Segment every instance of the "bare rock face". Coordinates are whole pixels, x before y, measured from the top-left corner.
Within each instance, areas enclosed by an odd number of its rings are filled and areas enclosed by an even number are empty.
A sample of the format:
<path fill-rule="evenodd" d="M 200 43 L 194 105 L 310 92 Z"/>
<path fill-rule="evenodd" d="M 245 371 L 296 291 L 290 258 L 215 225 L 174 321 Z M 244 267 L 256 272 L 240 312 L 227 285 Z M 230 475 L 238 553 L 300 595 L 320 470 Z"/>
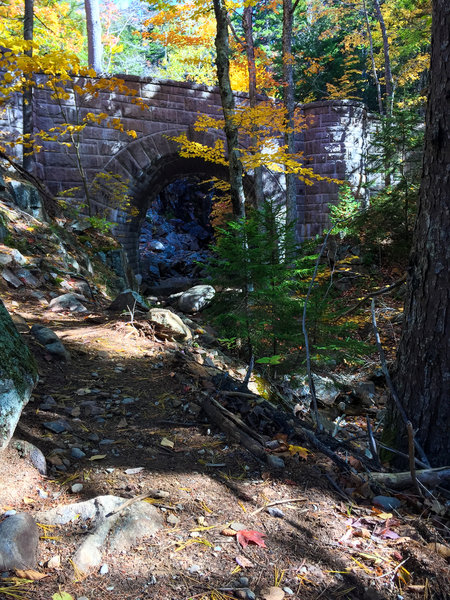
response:
<path fill-rule="evenodd" d="M 0 571 L 4 571 L 18 569 L 32 568 L 36 566 L 37 560 L 37 553 L 39 537 L 39 529 L 31 515 L 24 513 L 20 513 L 10 516 L 0 523 Z"/>
<path fill-rule="evenodd" d="M 114 513 L 125 501 L 125 498 L 111 496 L 100 496 L 87 501 L 59 507 L 37 513 L 36 517 L 39 522 L 55 525 L 68 523 L 79 520 L 92 520 L 93 524 L 89 534 L 85 538 L 74 554 L 73 561 L 78 569 L 85 572 L 100 565 L 105 552 L 121 553 L 129 551 L 143 539 L 151 536 L 164 525 L 163 518 L 156 508 L 150 504 L 143 502 L 137 502 L 124 509 Z"/>
<path fill-rule="evenodd" d="M 35 362 L 27 346 L 20 336 L 7 310 L 0 299 L 0 426 L 0 452 L 6 447 L 13 434 L 22 411 L 29 399 L 32 391 L 38 380 L 37 369 Z"/>

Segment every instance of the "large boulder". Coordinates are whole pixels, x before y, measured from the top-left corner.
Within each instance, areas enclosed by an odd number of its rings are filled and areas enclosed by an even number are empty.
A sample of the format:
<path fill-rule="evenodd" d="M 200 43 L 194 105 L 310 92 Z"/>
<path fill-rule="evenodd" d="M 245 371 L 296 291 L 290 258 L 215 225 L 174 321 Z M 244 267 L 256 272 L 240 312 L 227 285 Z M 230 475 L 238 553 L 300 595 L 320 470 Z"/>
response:
<path fill-rule="evenodd" d="M 180 317 L 168 309 L 154 308 L 149 311 L 148 316 L 150 321 L 160 324 L 170 331 L 173 335 L 175 337 L 181 338 L 182 340 L 187 341 L 192 339 L 192 333 L 189 327 L 183 323 Z"/>
<path fill-rule="evenodd" d="M 126 289 L 117 296 L 109 306 L 107 310 L 118 312 L 121 312 L 125 310 L 133 312 L 136 309 L 140 311 L 147 312 L 149 308 L 148 304 L 145 300 L 139 293 L 135 291 L 130 289 Z"/>
<path fill-rule="evenodd" d="M 208 305 L 215 296 L 215 289 L 209 285 L 198 285 L 189 289 L 180 296 L 178 303 L 179 308 L 182 312 L 189 313 L 198 312 Z"/>
<path fill-rule="evenodd" d="M 0 451 L 5 448 L 13 434 L 23 408 L 27 403 L 38 380 L 37 367 L 28 347 L 19 334 L 9 314 L 1 300 L 0 301 L 0 430 Z"/>
<path fill-rule="evenodd" d="M 0 523 L 0 570 L 4 571 L 18 569 L 23 569 L 36 567 L 39 536 L 39 530 L 37 525 L 33 518 L 27 513 L 18 513 L 10 516 Z"/>

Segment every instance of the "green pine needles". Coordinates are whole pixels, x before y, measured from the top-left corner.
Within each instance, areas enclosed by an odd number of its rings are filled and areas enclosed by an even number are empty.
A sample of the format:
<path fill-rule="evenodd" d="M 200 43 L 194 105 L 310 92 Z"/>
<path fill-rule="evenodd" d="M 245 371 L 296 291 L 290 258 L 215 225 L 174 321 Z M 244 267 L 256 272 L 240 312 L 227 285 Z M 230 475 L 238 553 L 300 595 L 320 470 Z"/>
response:
<path fill-rule="evenodd" d="M 232 220 L 217 232 L 217 242 L 213 249 L 215 256 L 208 268 L 213 284 L 220 291 L 209 312 L 223 340 L 248 359 L 252 354 L 257 362 L 271 367 L 279 373 L 302 370 L 305 360 L 301 318 L 304 302 L 317 258 L 313 242 L 306 243 L 299 251 L 295 244 L 292 227 L 286 225 L 284 210 L 266 201 L 261 208 L 249 211 L 245 219 Z M 339 307 L 327 277 L 324 272 L 319 277 L 311 293 L 308 308 L 308 325 L 315 359 L 336 361 L 350 354 L 354 356 L 361 353 L 361 349 L 349 333 L 348 328 L 331 322 Z M 327 268 L 323 265 L 322 272 Z"/>

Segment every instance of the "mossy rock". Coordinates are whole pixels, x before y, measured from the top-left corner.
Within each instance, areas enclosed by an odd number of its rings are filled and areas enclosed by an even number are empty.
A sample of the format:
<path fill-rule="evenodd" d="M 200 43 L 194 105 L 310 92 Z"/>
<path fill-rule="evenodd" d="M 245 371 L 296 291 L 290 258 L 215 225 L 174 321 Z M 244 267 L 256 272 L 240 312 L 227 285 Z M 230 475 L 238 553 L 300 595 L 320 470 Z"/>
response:
<path fill-rule="evenodd" d="M 0 363 L 0 451 L 5 448 L 13 434 L 23 408 L 27 403 L 38 380 L 38 373 L 35 361 L 28 347 L 23 341 L 2 301 L 0 299 L 0 355 L 2 359 Z"/>

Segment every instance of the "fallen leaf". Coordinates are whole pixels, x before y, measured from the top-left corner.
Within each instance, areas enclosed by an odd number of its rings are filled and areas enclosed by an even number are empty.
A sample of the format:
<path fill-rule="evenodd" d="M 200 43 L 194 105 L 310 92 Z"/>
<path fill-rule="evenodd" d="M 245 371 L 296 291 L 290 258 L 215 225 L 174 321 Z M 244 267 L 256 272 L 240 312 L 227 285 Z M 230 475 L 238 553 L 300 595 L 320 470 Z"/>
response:
<path fill-rule="evenodd" d="M 427 548 L 439 554 L 445 558 L 449 558 L 450 556 L 450 547 L 440 543 L 430 543 L 426 545 Z"/>
<path fill-rule="evenodd" d="M 251 542 L 261 547 L 267 548 L 262 538 L 267 536 L 265 534 L 258 532 L 254 530 L 239 530 L 236 535 L 237 540 L 241 545 L 244 548 Z"/>
<path fill-rule="evenodd" d="M 15 572 L 18 577 L 31 580 L 34 581 L 38 581 L 48 576 L 48 574 L 43 573 L 30 569 L 26 570 L 16 569 Z"/>
<path fill-rule="evenodd" d="M 225 536 L 232 537 L 236 535 L 237 533 L 238 532 L 230 528 L 224 528 L 220 533 Z"/>
<path fill-rule="evenodd" d="M 311 452 L 307 449 L 303 447 L 294 445 L 289 445 L 288 448 L 290 454 L 293 455 L 298 454 L 301 458 L 306 459 Z"/>
<path fill-rule="evenodd" d="M 161 446 L 173 449 L 174 447 L 174 442 L 165 437 L 161 440 L 160 444 Z"/>
<path fill-rule="evenodd" d="M 244 556 L 242 555 L 238 555 L 235 559 L 238 565 L 244 568 L 250 568 L 254 567 L 254 564 L 248 559 Z"/>
<path fill-rule="evenodd" d="M 104 454 L 102 455 L 96 455 L 92 456 L 87 460 L 91 461 L 94 461 L 103 459 L 108 455 Z"/>
<path fill-rule="evenodd" d="M 63 592 L 58 592 L 54 594 L 53 593 L 52 600 L 73 600 L 73 596 L 66 592 L 62 591 Z"/>
<path fill-rule="evenodd" d="M 26 504 L 32 504 L 36 501 L 34 499 L 26 496 L 23 498 L 23 502 Z"/>

